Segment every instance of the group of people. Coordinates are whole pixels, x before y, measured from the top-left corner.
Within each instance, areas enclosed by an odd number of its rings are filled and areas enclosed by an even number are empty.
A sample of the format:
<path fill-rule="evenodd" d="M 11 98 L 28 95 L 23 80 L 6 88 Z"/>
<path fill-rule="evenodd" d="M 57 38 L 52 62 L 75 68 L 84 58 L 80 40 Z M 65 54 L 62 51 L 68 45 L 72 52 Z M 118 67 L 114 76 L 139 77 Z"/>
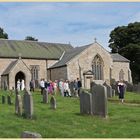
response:
<path fill-rule="evenodd" d="M 46 89 L 47 89 L 48 93 L 51 94 L 56 94 L 58 90 L 59 91 L 60 91 L 61 96 L 68 97 L 72 97 L 70 96 L 74 95 L 78 97 L 80 94 L 80 90 L 82 86 L 82 84 L 80 80 L 79 79 L 78 77 L 77 80 L 72 81 L 66 80 L 60 79 L 62 80 L 55 80 L 54 82 L 50 80 L 49 81 L 42 79 L 41 78 L 39 85 L 40 83 L 41 93 L 42 94 L 43 94 L 43 90 Z"/>
<path fill-rule="evenodd" d="M 18 91 L 22 90 L 22 92 L 25 88 L 25 82 L 23 78 L 20 82 L 20 79 L 18 79 L 17 84 L 17 89 Z"/>
<path fill-rule="evenodd" d="M 80 90 L 82 86 L 82 84 L 79 78 L 77 78 L 77 79 L 73 81 L 66 80 L 60 79 L 62 80 L 55 80 L 53 83 L 51 80 L 47 81 L 48 80 L 41 79 L 39 84 L 41 89 L 41 94 L 43 94 L 43 90 L 46 89 L 47 89 L 48 93 L 51 94 L 56 94 L 59 89 L 61 96 L 67 97 L 65 96 L 67 96 L 71 97 L 72 95 L 78 97 L 80 96 Z M 122 103 L 124 102 L 124 95 L 126 86 L 123 81 L 124 80 L 120 80 L 117 85 L 117 89 L 119 94 L 119 98 Z M 24 79 L 20 80 L 21 79 L 18 79 L 17 84 L 17 89 L 18 91 L 23 90 L 24 90 L 25 86 L 25 82 Z M 30 91 L 33 91 L 34 93 L 35 84 L 34 80 L 31 80 L 30 83 Z"/>

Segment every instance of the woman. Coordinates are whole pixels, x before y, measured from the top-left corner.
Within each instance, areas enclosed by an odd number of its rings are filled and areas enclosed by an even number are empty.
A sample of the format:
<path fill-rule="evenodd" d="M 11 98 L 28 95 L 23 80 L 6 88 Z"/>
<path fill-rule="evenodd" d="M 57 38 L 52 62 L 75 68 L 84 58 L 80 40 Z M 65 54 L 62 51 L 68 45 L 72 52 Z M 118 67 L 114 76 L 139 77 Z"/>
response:
<path fill-rule="evenodd" d="M 124 101 L 124 97 L 125 89 L 125 85 L 123 81 L 124 80 L 120 80 L 118 84 L 118 88 L 119 98 L 123 104 Z"/>

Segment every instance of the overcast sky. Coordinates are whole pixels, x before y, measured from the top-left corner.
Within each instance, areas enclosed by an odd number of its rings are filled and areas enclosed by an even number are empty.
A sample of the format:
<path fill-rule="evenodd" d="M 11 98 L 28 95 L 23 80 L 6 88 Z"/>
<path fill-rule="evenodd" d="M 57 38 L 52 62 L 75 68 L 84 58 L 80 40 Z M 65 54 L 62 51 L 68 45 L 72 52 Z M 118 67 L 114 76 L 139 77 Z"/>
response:
<path fill-rule="evenodd" d="M 127 25 L 131 22 L 140 22 L 140 2 L 131 3 L 129 2 L 107 2 L 105 3 L 101 2 L 97 3 L 97 2 L 86 3 L 86 2 L 77 3 L 69 2 L 71 3 L 57 2 L 59 3 L 53 2 L 54 3 L 49 2 L 45 2 L 41 3 L 37 2 L 31 3 L 21 2 L 9 3 L 4 3 L 0 2 L 0 25 L 9 36 L 9 39 L 14 40 L 24 40 L 26 36 L 32 36 L 44 42 L 71 43 L 74 47 L 85 45 L 94 42 L 94 38 L 96 37 L 98 42 L 105 48 L 109 50 L 108 46 L 109 36 L 111 30 L 118 26 Z"/>

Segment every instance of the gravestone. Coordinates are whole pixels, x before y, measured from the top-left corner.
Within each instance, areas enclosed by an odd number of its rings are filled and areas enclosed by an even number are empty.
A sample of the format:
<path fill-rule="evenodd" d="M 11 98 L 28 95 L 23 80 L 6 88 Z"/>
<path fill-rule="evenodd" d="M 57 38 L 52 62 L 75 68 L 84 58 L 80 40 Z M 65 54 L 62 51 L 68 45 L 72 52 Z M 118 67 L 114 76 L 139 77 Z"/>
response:
<path fill-rule="evenodd" d="M 5 97 L 6 96 L 2 95 L 2 104 L 5 104 Z"/>
<path fill-rule="evenodd" d="M 23 133 L 22 131 L 21 138 L 42 138 L 42 136 L 38 133 L 28 131 L 24 131 Z"/>
<path fill-rule="evenodd" d="M 124 82 L 126 86 L 126 90 L 130 92 L 134 91 L 133 90 L 133 84 L 126 81 Z"/>
<path fill-rule="evenodd" d="M 52 96 L 50 100 L 50 108 L 52 109 L 56 109 L 56 100 L 54 96 Z"/>
<path fill-rule="evenodd" d="M 92 102 L 92 111 L 93 115 L 97 115 L 103 117 L 107 117 L 107 112 L 108 114 L 107 107 L 107 94 L 106 87 L 102 85 L 96 84 L 94 82 L 92 83 L 91 84 Z"/>
<path fill-rule="evenodd" d="M 16 95 L 15 104 L 15 113 L 20 116 L 22 115 L 22 107 L 23 109 L 22 104 L 22 100 L 21 95 L 16 94 L 18 95 Z"/>
<path fill-rule="evenodd" d="M 112 89 L 112 97 L 116 96 L 115 95 L 115 91 L 116 90 Z"/>
<path fill-rule="evenodd" d="M 137 92 L 140 93 L 140 83 L 139 81 L 137 88 Z"/>
<path fill-rule="evenodd" d="M 112 97 L 112 87 L 110 86 L 105 82 L 103 85 L 106 87 L 107 91 L 107 97 L 110 98 Z"/>
<path fill-rule="evenodd" d="M 91 115 L 92 113 L 92 97 L 91 93 L 90 93 L 83 91 L 82 92 L 80 95 L 80 113 L 83 114 L 87 114 Z"/>
<path fill-rule="evenodd" d="M 26 118 L 30 118 L 31 119 L 33 115 L 33 100 L 32 95 L 28 90 L 27 92 L 26 88 L 23 96 L 23 104 L 24 110 L 24 114 Z"/>
<path fill-rule="evenodd" d="M 15 94 L 18 95 L 19 95 L 19 93 L 18 89 L 15 89 Z"/>
<path fill-rule="evenodd" d="M 12 104 L 11 100 L 11 96 L 8 95 L 7 97 L 7 101 L 8 105 L 11 105 Z"/>
<path fill-rule="evenodd" d="M 47 89 L 44 89 L 43 92 L 43 103 L 48 103 L 48 93 Z"/>

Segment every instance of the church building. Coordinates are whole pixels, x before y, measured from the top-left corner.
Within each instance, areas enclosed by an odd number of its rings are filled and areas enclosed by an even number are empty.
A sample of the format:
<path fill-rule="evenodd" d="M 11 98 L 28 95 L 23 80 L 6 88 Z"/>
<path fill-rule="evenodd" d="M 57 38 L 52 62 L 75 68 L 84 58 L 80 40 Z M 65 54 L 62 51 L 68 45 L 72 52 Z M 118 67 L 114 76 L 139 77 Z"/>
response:
<path fill-rule="evenodd" d="M 51 43 L 32 41 L 23 41 L 0 39 L 0 85 L 3 89 L 6 83 L 9 89 L 16 89 L 16 84 L 18 80 L 24 80 L 26 88 L 29 89 L 29 83 L 31 79 L 35 80 L 36 86 L 37 87 L 40 80 L 42 78 L 53 81 L 62 79 L 71 81 L 80 78 L 83 88 L 89 88 L 91 81 L 96 80 L 101 81 L 105 81 L 110 84 L 111 80 L 119 81 L 117 80 L 123 79 L 128 82 L 132 84 L 131 71 L 129 65 L 130 61 L 117 53 L 111 53 L 104 49 L 99 43 L 95 41 L 94 43 L 87 45 L 79 47 L 74 48 L 71 44 Z"/>

